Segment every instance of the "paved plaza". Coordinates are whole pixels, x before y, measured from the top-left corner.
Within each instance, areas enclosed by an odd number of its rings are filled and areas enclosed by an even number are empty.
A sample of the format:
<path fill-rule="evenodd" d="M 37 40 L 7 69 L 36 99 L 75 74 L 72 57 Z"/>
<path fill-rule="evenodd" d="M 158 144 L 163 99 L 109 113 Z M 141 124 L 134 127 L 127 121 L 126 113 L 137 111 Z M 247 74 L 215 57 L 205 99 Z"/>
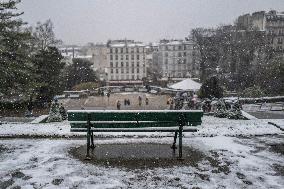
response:
<path fill-rule="evenodd" d="M 153 110 L 159 110 L 159 109 L 163 110 L 168 108 L 168 106 L 166 102 L 169 97 L 168 95 L 156 95 L 144 93 L 111 93 L 110 97 L 104 96 L 89 96 L 88 98 L 72 99 L 61 99 L 60 102 L 63 103 L 64 107 L 68 110 L 80 109 L 93 110 L 102 110 L 106 109 L 109 110 L 113 109 L 117 109 L 116 106 L 118 100 L 120 101 L 121 105 L 121 110 L 129 110 L 127 109 L 137 110 L 141 109 L 142 110 L 146 109 Z M 130 101 L 130 105 L 124 105 L 124 99 L 129 99 Z M 142 98 L 142 104 L 140 107 L 139 104 L 138 97 L 141 96 Z M 145 101 L 147 96 L 148 100 L 149 98 L 149 103 L 147 106 Z"/>

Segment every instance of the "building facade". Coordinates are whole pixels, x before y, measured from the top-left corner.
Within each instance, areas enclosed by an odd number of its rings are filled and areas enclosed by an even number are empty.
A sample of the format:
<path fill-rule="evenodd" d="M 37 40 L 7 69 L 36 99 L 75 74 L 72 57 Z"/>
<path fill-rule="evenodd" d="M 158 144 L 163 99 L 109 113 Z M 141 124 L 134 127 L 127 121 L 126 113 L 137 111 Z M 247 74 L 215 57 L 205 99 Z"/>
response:
<path fill-rule="evenodd" d="M 272 10 L 268 12 L 263 11 L 257 12 L 252 13 L 252 15 L 248 14 L 244 15 L 238 17 L 236 24 L 237 28 L 243 30 L 254 30 L 261 31 L 265 32 L 268 38 L 268 42 L 274 50 L 283 51 L 284 47 L 284 15 L 283 11 L 282 13 Z"/>
<path fill-rule="evenodd" d="M 176 78 L 195 77 L 199 77 L 199 64 L 196 58 L 195 54 L 196 52 L 194 44 L 192 41 L 174 40 L 161 40 L 159 46 L 159 54 L 158 58 L 159 64 L 162 69 L 162 76 L 166 78 L 170 78 L 174 77 Z"/>
<path fill-rule="evenodd" d="M 107 48 L 106 44 L 93 44 L 88 46 L 87 46 L 85 51 L 88 56 L 89 54 L 92 58 L 91 59 L 92 64 L 93 62 L 93 66 L 92 67 L 95 72 L 96 70 L 97 75 L 101 81 L 103 81 L 107 80 L 107 69 L 106 69 L 108 64 L 107 63 Z"/>
<path fill-rule="evenodd" d="M 146 69 L 146 47 L 143 43 L 137 42 L 133 40 L 115 40 L 107 42 L 107 77 L 110 84 L 115 83 L 119 84 L 120 83 L 126 84 L 134 83 L 130 81 L 142 81 L 142 77 L 143 78 L 147 76 Z"/>
<path fill-rule="evenodd" d="M 284 13 L 278 13 L 275 11 L 271 11 L 267 14 L 266 15 L 266 33 L 267 33 L 269 37 L 269 41 L 272 47 L 277 50 L 282 51 L 284 50 Z"/>

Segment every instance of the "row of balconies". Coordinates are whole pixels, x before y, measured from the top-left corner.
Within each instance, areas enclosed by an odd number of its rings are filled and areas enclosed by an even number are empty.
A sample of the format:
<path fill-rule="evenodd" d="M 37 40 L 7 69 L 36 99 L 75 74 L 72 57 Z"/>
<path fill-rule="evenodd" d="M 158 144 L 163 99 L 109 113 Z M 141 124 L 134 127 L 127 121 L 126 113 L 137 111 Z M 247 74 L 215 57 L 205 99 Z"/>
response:
<path fill-rule="evenodd" d="M 116 67 L 142 67 L 141 66 L 145 67 L 145 66 L 144 62 L 143 64 L 140 64 L 138 61 L 135 65 L 133 61 L 131 65 L 127 63 L 129 62 L 126 62 L 125 66 L 124 65 L 124 64 L 122 61 L 119 65 L 119 62 L 116 62 L 115 66 L 114 64 L 111 63 L 113 62 L 110 62 L 110 66 L 111 68 Z"/>
<path fill-rule="evenodd" d="M 130 74 L 132 75 L 110 75 L 109 78 L 111 80 L 139 80 L 143 78 L 144 77 L 146 77 L 146 74 L 140 75 Z"/>
<path fill-rule="evenodd" d="M 117 74 L 122 74 L 126 73 L 126 74 L 130 73 L 134 74 L 135 73 L 139 74 L 142 73 L 146 73 L 146 69 L 144 68 L 140 69 L 136 67 L 136 68 L 125 69 L 121 68 L 112 69 L 111 67 L 110 72 L 110 74 L 116 73 Z"/>
<path fill-rule="evenodd" d="M 132 55 L 130 57 L 127 55 L 122 55 L 121 54 L 120 59 L 119 59 L 118 55 L 113 56 L 111 55 L 109 56 L 109 60 L 145 60 L 145 56 L 144 55 L 140 56 L 138 53 L 136 56 Z"/>
<path fill-rule="evenodd" d="M 114 54 L 112 53 L 116 54 L 121 53 L 119 54 L 132 53 L 140 53 L 144 52 L 142 53 L 146 52 L 145 49 L 146 48 L 133 48 L 129 47 L 131 48 L 110 48 L 109 51 L 110 54 Z"/>

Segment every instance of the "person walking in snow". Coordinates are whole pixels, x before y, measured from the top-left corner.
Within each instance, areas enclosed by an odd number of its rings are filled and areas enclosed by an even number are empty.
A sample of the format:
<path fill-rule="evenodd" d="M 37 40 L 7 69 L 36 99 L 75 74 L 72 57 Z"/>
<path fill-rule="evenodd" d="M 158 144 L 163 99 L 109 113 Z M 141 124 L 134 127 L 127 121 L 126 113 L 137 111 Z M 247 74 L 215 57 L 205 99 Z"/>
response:
<path fill-rule="evenodd" d="M 149 100 L 146 96 L 145 103 L 147 106 L 149 104 Z"/>
<path fill-rule="evenodd" d="M 142 97 L 140 96 L 139 95 L 138 100 L 139 106 L 143 105 L 142 104 Z"/>
<path fill-rule="evenodd" d="M 120 110 L 121 106 L 121 104 L 119 100 L 117 102 L 117 110 Z"/>

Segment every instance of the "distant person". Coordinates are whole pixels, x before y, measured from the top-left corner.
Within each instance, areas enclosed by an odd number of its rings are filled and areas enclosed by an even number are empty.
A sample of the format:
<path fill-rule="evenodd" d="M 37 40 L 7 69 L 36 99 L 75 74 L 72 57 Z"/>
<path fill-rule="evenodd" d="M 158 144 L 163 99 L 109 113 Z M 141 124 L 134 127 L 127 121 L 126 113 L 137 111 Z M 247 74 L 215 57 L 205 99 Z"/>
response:
<path fill-rule="evenodd" d="M 67 113 L 62 103 L 61 102 L 59 109 L 60 115 L 61 113 L 62 120 L 66 120 L 67 118 Z"/>
<path fill-rule="evenodd" d="M 139 95 L 138 100 L 139 106 L 143 105 L 142 104 L 142 97 L 140 96 Z"/>
<path fill-rule="evenodd" d="M 130 99 L 127 99 L 127 103 L 130 107 Z"/>
<path fill-rule="evenodd" d="M 145 103 L 147 106 L 149 104 L 149 100 L 146 96 Z"/>
<path fill-rule="evenodd" d="M 124 99 L 124 106 L 127 106 L 128 104 L 127 99 Z"/>
<path fill-rule="evenodd" d="M 120 110 L 121 106 L 121 104 L 119 100 L 117 102 L 117 110 Z"/>
<path fill-rule="evenodd" d="M 170 108 L 168 109 L 173 110 L 174 108 L 174 100 L 172 99 L 171 98 L 169 102 L 170 104 Z"/>

